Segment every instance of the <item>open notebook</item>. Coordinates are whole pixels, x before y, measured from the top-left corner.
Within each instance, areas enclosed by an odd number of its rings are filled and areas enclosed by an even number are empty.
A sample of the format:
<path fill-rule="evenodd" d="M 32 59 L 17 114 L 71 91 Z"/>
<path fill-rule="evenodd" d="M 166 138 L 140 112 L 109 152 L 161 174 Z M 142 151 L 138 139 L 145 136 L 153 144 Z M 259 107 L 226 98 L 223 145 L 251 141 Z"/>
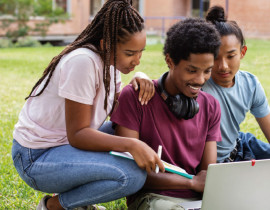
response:
<path fill-rule="evenodd" d="M 180 175 L 190 179 L 192 179 L 193 175 L 188 174 L 185 170 L 179 167 L 166 162 L 162 160 L 163 163 L 166 171 Z M 111 151 L 110 154 L 113 155 L 121 157 L 130 159 L 134 160 L 132 155 L 128 152 L 119 152 Z"/>

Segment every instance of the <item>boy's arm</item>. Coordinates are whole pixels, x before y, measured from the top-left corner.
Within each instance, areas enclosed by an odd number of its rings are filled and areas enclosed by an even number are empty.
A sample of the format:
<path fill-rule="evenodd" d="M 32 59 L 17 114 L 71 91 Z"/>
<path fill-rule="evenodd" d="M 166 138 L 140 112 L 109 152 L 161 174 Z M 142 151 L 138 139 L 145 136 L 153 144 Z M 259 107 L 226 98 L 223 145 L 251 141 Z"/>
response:
<path fill-rule="evenodd" d="M 148 174 L 146 182 L 144 186 L 145 189 L 167 190 L 172 189 L 190 189 L 199 192 L 203 192 L 205 183 L 206 175 L 206 170 L 202 170 L 196 175 L 191 179 L 189 179 L 179 175 L 171 173 L 157 173 L 157 174 L 153 172 L 149 173 Z"/>
<path fill-rule="evenodd" d="M 264 135 L 270 144 L 270 114 L 267 115 L 267 116 L 260 118 L 256 118 L 257 121 L 261 129 L 264 134 Z"/>
<path fill-rule="evenodd" d="M 191 189 L 199 192 L 203 192 L 205 181 L 206 175 L 206 171 L 208 167 L 208 165 L 212 163 L 216 163 L 217 157 L 217 148 L 216 141 L 207 141 L 205 145 L 204 151 L 201 163 L 199 167 L 199 173 L 190 180 L 188 180 L 185 178 L 176 174 L 165 173 L 161 173 L 157 174 L 153 173 L 148 174 L 148 175 L 144 188 L 157 189 Z"/>
<path fill-rule="evenodd" d="M 205 146 L 201 163 L 199 167 L 199 170 L 207 170 L 209 164 L 214 163 L 216 163 L 217 159 L 217 146 L 216 141 L 207 141 L 205 145 Z"/>
<path fill-rule="evenodd" d="M 206 176 L 206 172 L 207 171 L 203 170 L 191 179 L 186 178 L 176 174 L 166 173 L 148 173 L 148 175 L 144 188 L 149 189 L 161 189 L 159 190 L 166 189 L 191 189 L 199 192 L 203 192 L 205 181 Z M 125 127 L 117 125 L 116 128 L 116 135 L 127 137 L 135 138 L 139 139 L 139 134 L 137 131 L 129 129 Z"/>

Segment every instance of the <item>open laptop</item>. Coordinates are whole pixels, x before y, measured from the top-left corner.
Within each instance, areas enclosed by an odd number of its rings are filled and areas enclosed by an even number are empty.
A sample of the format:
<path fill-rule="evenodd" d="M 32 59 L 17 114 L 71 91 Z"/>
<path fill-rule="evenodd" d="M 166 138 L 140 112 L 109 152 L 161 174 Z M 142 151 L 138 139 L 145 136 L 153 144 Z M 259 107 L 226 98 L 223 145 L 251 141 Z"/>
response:
<path fill-rule="evenodd" d="M 270 210 L 270 159 L 266 159 L 264 160 L 256 160 L 239 162 L 216 164 L 210 164 L 207 171 L 205 187 L 202 201 L 185 202 L 180 204 L 182 206 L 187 210 L 199 210 L 197 209 L 206 210 Z"/>

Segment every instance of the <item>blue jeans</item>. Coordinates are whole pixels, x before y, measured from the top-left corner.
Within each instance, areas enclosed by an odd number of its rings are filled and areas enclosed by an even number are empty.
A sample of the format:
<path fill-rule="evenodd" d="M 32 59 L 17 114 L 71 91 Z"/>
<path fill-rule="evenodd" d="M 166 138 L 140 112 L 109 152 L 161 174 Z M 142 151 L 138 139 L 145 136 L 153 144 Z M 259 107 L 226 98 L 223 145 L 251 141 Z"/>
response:
<path fill-rule="evenodd" d="M 20 176 L 28 185 L 36 190 L 49 193 L 59 193 L 59 201 L 63 208 L 68 209 L 99 203 L 108 202 L 134 193 L 141 189 L 146 179 L 146 171 L 140 169 L 135 162 L 136 161 L 110 155 L 108 152 L 97 152 L 80 150 L 69 145 L 60 146 L 46 149 L 32 149 L 21 146 L 16 140 L 13 140 L 12 155 L 14 165 Z"/>
<path fill-rule="evenodd" d="M 112 121 L 105 121 L 103 124 L 98 130 L 105 133 L 113 135 L 115 134 L 115 130 L 114 130 Z"/>
<path fill-rule="evenodd" d="M 270 144 L 268 143 L 266 143 L 256 138 L 253 134 L 249 133 L 247 133 L 239 132 L 239 140 L 237 144 L 237 153 L 236 157 L 234 161 L 242 161 L 254 159 L 270 159 Z"/>

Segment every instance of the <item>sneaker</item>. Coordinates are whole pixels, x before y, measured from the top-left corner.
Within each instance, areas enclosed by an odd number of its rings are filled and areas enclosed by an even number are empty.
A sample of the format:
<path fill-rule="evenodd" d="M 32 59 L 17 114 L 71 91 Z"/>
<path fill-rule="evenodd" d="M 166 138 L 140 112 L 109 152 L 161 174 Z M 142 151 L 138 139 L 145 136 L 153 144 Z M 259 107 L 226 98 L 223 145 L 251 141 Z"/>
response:
<path fill-rule="evenodd" d="M 89 206 L 85 206 L 72 209 L 74 210 L 105 210 L 107 209 L 103 206 L 91 205 L 87 205 Z"/>
<path fill-rule="evenodd" d="M 52 197 L 48 195 L 47 195 L 43 197 L 39 203 L 36 209 L 37 210 L 48 210 L 46 206 L 45 201 L 50 198 Z"/>
<path fill-rule="evenodd" d="M 91 205 L 87 205 L 89 206 L 85 206 L 72 209 L 74 210 L 105 210 L 107 209 L 103 206 Z M 47 195 L 43 197 L 39 203 L 36 209 L 37 210 L 48 210 L 45 203 L 46 200 L 52 197 L 52 196 Z"/>

